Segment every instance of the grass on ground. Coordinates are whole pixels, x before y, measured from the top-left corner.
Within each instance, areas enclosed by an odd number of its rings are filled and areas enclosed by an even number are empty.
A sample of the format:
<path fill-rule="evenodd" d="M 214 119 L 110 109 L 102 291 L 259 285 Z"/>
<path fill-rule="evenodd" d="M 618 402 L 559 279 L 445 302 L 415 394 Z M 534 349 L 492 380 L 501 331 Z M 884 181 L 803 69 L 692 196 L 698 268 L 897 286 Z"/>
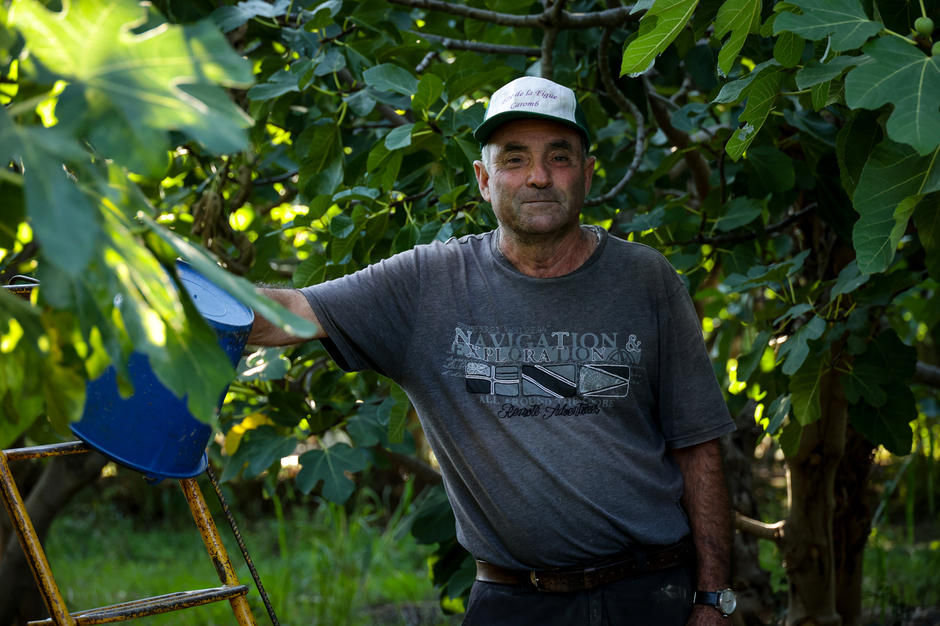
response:
<path fill-rule="evenodd" d="M 408 532 L 409 516 L 395 515 L 388 527 L 378 526 L 369 514 L 348 517 L 343 507 L 325 504 L 312 513 L 299 508 L 281 527 L 274 519 L 247 524 L 235 517 L 250 554 L 282 625 L 325 624 L 332 626 L 388 625 L 433 626 L 459 623 L 459 618 L 443 616 L 426 570 L 430 546 L 418 546 Z M 184 518 L 145 527 L 105 507 L 68 512 L 55 523 L 48 538 L 47 555 L 69 611 L 83 610 L 172 592 L 219 587 L 218 578 L 193 521 Z M 211 626 L 236 623 L 227 601 L 142 619 L 136 622 L 146 626 Z M 215 520 L 241 583 L 250 585 L 249 603 L 259 625 L 271 622 L 227 523 L 220 514 Z"/>

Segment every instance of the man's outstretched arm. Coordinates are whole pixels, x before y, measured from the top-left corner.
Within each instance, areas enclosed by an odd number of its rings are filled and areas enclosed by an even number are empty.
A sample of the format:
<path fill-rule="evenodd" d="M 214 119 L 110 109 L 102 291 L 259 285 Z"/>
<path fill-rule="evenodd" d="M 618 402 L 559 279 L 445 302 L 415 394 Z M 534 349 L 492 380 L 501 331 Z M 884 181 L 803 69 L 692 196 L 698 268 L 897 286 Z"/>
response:
<path fill-rule="evenodd" d="M 313 339 L 319 339 L 328 337 L 304 295 L 297 289 L 283 289 L 259 287 L 258 292 L 281 305 L 293 313 L 316 324 L 318 329 L 314 336 L 300 337 L 289 334 L 282 329 L 256 313 L 254 323 L 248 341 L 249 345 L 280 346 L 296 344 Z"/>
<path fill-rule="evenodd" d="M 682 502 L 689 518 L 697 556 L 697 591 L 717 591 L 730 588 L 731 509 L 720 457 L 718 439 L 672 451 L 684 479 L 684 490 Z M 720 624 L 723 617 L 714 609 L 698 605 L 693 610 L 689 624 Z"/>

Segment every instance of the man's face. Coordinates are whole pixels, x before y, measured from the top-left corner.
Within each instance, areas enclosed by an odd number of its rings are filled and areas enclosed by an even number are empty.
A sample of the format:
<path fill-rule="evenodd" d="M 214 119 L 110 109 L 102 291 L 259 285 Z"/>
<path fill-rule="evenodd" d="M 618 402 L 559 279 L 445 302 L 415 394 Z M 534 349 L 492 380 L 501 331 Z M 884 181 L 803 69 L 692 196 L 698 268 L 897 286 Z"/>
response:
<path fill-rule="evenodd" d="M 568 127 L 551 121 L 535 119 L 523 119 L 508 122 L 497 129 L 490 138 L 486 149 L 491 152 L 488 164 L 478 161 L 474 165 L 481 193 L 492 205 L 499 224 L 522 238 L 562 232 L 577 227 L 584 198 L 590 189 L 595 158 L 591 157 L 584 161 L 580 135 Z"/>

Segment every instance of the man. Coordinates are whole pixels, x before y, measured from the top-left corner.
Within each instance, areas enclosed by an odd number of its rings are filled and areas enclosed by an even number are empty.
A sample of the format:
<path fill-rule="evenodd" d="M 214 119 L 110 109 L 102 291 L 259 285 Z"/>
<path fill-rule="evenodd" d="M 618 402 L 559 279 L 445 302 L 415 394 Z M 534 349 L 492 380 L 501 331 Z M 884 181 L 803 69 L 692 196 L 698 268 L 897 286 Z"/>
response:
<path fill-rule="evenodd" d="M 475 135 L 484 147 L 474 166 L 481 194 L 491 203 L 499 226 L 494 232 L 420 246 L 345 277 L 302 290 L 263 290 L 266 294 L 320 325 L 318 335 L 339 365 L 348 370 L 371 369 L 390 377 L 407 391 L 438 461 L 457 521 L 458 539 L 479 562 L 464 624 L 718 624 L 733 608 L 729 585 L 730 514 L 716 438 L 734 428 L 708 360 L 699 325 L 685 286 L 665 258 L 651 248 L 610 237 L 603 229 L 581 225 L 578 217 L 594 173 L 587 126 L 573 91 L 549 81 L 526 76 L 497 90 Z M 250 343 L 281 344 L 297 341 L 261 319 L 253 331 Z"/>

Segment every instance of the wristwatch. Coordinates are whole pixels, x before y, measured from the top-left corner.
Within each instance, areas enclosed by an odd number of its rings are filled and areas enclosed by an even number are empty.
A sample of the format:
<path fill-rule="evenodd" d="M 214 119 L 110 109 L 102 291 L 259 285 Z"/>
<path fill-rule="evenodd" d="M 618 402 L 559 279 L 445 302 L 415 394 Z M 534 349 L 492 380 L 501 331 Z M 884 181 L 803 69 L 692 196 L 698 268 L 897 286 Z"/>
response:
<path fill-rule="evenodd" d="M 696 591 L 693 597 L 693 603 L 715 607 L 725 618 L 733 613 L 736 607 L 736 596 L 729 587 L 728 589 L 720 590 L 716 592 Z"/>

